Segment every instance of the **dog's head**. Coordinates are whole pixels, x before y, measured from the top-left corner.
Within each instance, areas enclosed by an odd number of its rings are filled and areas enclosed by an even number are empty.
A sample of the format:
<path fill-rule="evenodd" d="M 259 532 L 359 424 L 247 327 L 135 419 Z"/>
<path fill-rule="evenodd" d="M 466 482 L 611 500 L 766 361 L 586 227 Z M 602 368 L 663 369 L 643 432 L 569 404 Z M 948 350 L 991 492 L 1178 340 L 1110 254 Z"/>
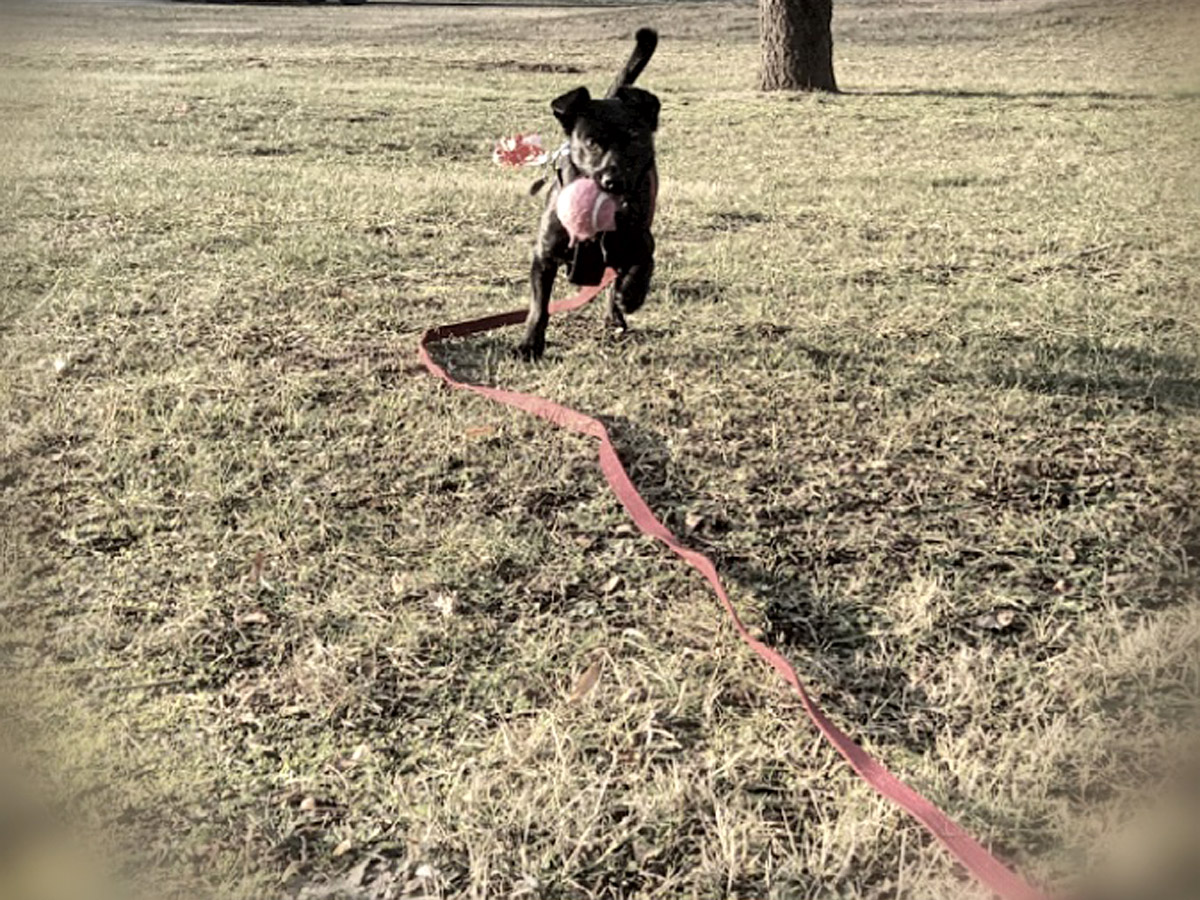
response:
<path fill-rule="evenodd" d="M 603 189 L 619 197 L 634 189 L 654 162 L 654 133 L 657 129 L 660 106 L 659 99 L 649 92 L 638 88 L 625 86 L 618 89 L 612 98 L 593 99 L 586 87 L 577 88 L 552 101 L 551 109 L 569 137 L 571 160 L 583 176 L 595 179 Z"/>

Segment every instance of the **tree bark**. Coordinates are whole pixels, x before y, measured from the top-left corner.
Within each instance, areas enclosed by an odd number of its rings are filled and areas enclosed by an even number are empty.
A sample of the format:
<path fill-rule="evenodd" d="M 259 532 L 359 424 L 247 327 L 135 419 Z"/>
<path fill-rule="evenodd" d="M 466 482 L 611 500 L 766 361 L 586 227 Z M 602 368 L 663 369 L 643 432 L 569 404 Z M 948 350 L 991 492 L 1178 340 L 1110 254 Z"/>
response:
<path fill-rule="evenodd" d="M 760 89 L 767 91 L 779 90 L 838 91 L 833 69 L 831 20 L 832 16 L 832 0 L 759 0 L 762 61 L 760 76 Z"/>

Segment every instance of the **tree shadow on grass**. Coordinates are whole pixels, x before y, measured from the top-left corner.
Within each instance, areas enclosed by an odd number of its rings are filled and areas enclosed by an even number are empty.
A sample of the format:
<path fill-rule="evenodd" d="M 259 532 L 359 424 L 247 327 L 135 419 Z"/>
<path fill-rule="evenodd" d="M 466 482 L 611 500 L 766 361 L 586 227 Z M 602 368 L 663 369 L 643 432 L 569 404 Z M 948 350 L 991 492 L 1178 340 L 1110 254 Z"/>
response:
<path fill-rule="evenodd" d="M 954 89 L 885 89 L 880 90 L 842 91 L 845 96 L 903 98 L 929 98 L 974 100 L 987 99 L 1027 101 L 1034 100 L 1144 101 L 1149 100 L 1178 100 L 1191 99 L 1194 95 L 1186 93 L 1155 94 L 1131 92 L 1120 92 L 1097 90 L 1085 91 L 1017 91 Z"/>
<path fill-rule="evenodd" d="M 1015 356 L 1024 357 L 1008 360 L 1001 348 L 993 357 L 998 361 L 982 375 L 992 385 L 1025 390 L 1046 395 L 1065 395 L 1138 404 L 1146 410 L 1200 410 L 1200 385 L 1196 361 L 1178 355 L 1156 353 L 1141 349 L 1110 346 L 1093 340 L 1080 341 L 1039 343 L 1021 348 Z"/>
<path fill-rule="evenodd" d="M 584 410 L 604 423 L 634 485 L 657 518 L 686 546 L 711 558 L 736 605 L 739 598 L 758 597 L 760 617 L 746 616 L 747 621 L 761 626 L 767 642 L 792 659 L 803 681 L 813 683 L 831 715 L 858 736 L 870 735 L 879 742 L 921 754 L 931 748 L 938 716 L 929 714 L 924 693 L 905 669 L 877 657 L 868 660 L 861 650 L 876 640 L 853 603 L 818 597 L 802 571 L 791 566 L 772 569 L 731 550 L 727 535 L 736 530 L 737 511 L 711 518 L 702 525 L 689 528 L 689 515 L 701 499 L 661 436 L 627 418 Z M 457 378 L 476 383 L 492 384 L 496 357 L 507 349 L 508 334 L 497 332 L 437 349 L 437 354 Z M 840 356 L 815 348 L 805 348 L 812 358 L 828 366 L 846 362 Z M 663 566 L 687 565 L 661 547 Z M 648 337 L 643 331 L 621 337 L 624 342 Z M 764 679 L 776 678 L 764 665 Z M 715 606 L 720 602 L 704 587 Z M 728 639 L 737 639 L 731 628 Z M 688 575 L 699 580 L 699 572 Z"/>
<path fill-rule="evenodd" d="M 881 742 L 920 754 L 931 748 L 936 734 L 937 716 L 929 716 L 925 693 L 903 667 L 876 660 L 868 662 L 860 651 L 874 640 L 854 605 L 820 600 L 805 575 L 789 570 L 768 568 L 729 550 L 720 532 L 730 532 L 737 526 L 729 522 L 715 533 L 687 527 L 687 513 L 694 506 L 695 493 L 686 488 L 686 478 L 672 461 L 669 449 L 658 435 L 622 416 L 598 416 L 606 427 L 630 477 L 653 513 L 673 532 L 684 546 L 706 554 L 713 562 L 736 607 L 739 597 L 757 597 L 762 615 L 757 621 L 742 607 L 737 610 L 747 623 L 761 625 L 767 643 L 790 658 L 802 681 L 815 687 L 827 711 L 859 739 L 869 735 Z M 663 547 L 664 564 L 685 566 Z M 775 674 L 764 665 L 763 679 L 775 680 Z M 719 599 L 705 586 L 705 591 L 719 609 Z M 739 639 L 730 627 L 729 640 Z"/>

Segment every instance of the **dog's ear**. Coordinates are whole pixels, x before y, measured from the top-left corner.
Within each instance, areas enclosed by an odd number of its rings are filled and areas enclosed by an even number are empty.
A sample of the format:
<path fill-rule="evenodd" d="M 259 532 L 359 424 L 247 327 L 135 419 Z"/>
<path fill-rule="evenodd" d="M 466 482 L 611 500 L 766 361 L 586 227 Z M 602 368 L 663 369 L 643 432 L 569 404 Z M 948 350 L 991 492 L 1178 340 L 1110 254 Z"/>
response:
<path fill-rule="evenodd" d="M 572 133 L 576 120 L 583 108 L 591 99 L 590 93 L 586 87 L 579 87 L 560 96 L 551 102 L 551 110 L 562 125 L 568 135 Z"/>
<path fill-rule="evenodd" d="M 640 88 L 624 86 L 618 89 L 616 96 L 640 118 L 647 124 L 651 131 L 657 130 L 660 110 L 660 102 L 654 94 Z"/>

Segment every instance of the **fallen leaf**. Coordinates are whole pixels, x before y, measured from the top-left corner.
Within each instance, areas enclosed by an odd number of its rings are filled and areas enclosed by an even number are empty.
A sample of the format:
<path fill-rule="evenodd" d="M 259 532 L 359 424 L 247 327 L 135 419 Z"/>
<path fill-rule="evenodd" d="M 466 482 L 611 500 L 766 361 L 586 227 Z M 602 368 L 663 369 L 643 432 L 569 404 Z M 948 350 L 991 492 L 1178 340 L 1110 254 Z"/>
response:
<path fill-rule="evenodd" d="M 577 681 L 568 700 L 569 703 L 574 703 L 580 700 L 595 688 L 599 680 L 603 666 L 603 659 L 596 659 L 584 671 Z"/>
<path fill-rule="evenodd" d="M 1104 577 L 1103 584 L 1106 589 L 1117 590 L 1126 590 L 1130 589 L 1136 585 L 1138 581 L 1138 576 L 1133 573 L 1107 573 Z"/>
<path fill-rule="evenodd" d="M 353 845 L 351 839 L 345 839 L 336 846 L 332 852 L 332 856 L 336 858 L 344 855 L 352 849 Z"/>
<path fill-rule="evenodd" d="M 240 616 L 237 620 L 237 624 L 248 625 L 264 625 L 269 624 L 269 618 L 266 613 L 260 610 L 254 610 Z"/>
<path fill-rule="evenodd" d="M 432 604 L 437 611 L 444 617 L 449 618 L 454 614 L 457 604 L 457 598 L 453 593 L 443 592 L 435 595 L 432 599 Z"/>
<path fill-rule="evenodd" d="M 398 596 L 405 596 L 420 593 L 424 586 L 420 578 L 414 573 L 407 571 L 399 571 L 392 574 L 390 582 L 393 593 Z"/>
<path fill-rule="evenodd" d="M 522 877 L 518 883 L 520 888 L 514 892 L 514 896 L 537 892 L 541 886 L 537 878 L 532 875 L 527 874 Z"/>
<path fill-rule="evenodd" d="M 251 581 L 255 583 L 261 583 L 265 564 L 265 558 L 263 550 L 258 550 L 255 555 L 252 562 L 250 577 Z"/>
<path fill-rule="evenodd" d="M 464 433 L 466 437 L 471 439 L 488 436 L 497 432 L 497 426 L 489 424 L 466 429 Z"/>
<path fill-rule="evenodd" d="M 299 807 L 301 811 L 309 812 L 317 810 L 317 802 L 315 797 L 309 796 L 303 799 L 300 804 Z"/>
<path fill-rule="evenodd" d="M 1016 621 L 1016 611 L 1008 608 L 1002 608 L 977 616 L 974 620 L 975 626 L 982 629 L 996 631 L 1002 631 L 1010 627 Z"/>
<path fill-rule="evenodd" d="M 614 575 L 603 585 L 602 590 L 605 594 L 616 592 L 622 585 L 622 580 L 620 575 Z"/>
<path fill-rule="evenodd" d="M 357 888 L 363 886 L 367 879 L 368 870 L 375 860 L 369 854 L 356 864 L 347 874 L 345 878 L 345 883 L 352 888 Z"/>

